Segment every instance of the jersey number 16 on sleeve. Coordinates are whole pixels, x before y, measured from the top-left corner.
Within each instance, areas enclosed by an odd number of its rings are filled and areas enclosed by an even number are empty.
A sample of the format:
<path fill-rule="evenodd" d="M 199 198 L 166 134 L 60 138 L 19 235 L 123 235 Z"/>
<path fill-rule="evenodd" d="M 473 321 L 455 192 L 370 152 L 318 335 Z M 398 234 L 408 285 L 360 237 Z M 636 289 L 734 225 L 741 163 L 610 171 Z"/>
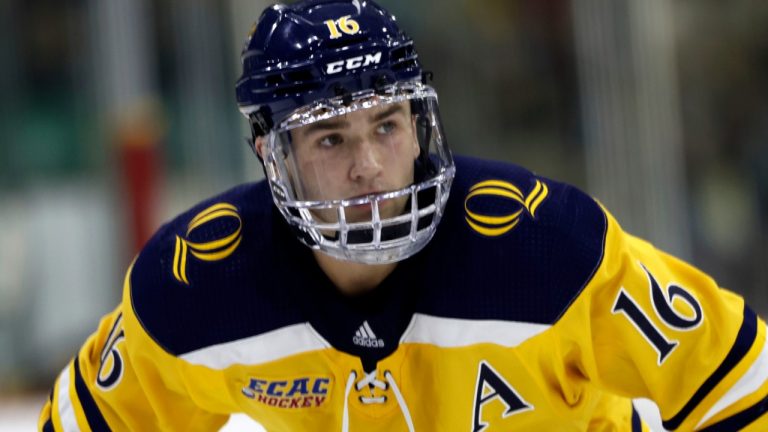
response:
<path fill-rule="evenodd" d="M 671 284 L 667 287 L 666 293 L 662 290 L 654 277 L 645 267 L 640 264 L 648 277 L 650 295 L 655 314 L 669 328 L 680 331 L 689 331 L 698 327 L 703 320 L 703 312 L 697 299 L 685 289 L 677 285 Z M 658 355 L 657 365 L 661 365 L 678 345 L 678 341 L 668 339 L 654 323 L 625 289 L 621 288 L 612 309 L 613 314 L 623 313 L 640 332 L 656 351 Z M 692 317 L 681 314 L 673 308 L 673 302 L 677 296 L 688 305 L 693 312 Z"/>
<path fill-rule="evenodd" d="M 119 314 L 116 319 L 104 345 L 100 357 L 100 365 L 96 379 L 96 383 L 102 391 L 108 391 L 115 387 L 120 381 L 123 375 L 124 366 L 122 356 L 117 346 L 125 338 L 124 331 L 122 327 L 122 314 Z"/>

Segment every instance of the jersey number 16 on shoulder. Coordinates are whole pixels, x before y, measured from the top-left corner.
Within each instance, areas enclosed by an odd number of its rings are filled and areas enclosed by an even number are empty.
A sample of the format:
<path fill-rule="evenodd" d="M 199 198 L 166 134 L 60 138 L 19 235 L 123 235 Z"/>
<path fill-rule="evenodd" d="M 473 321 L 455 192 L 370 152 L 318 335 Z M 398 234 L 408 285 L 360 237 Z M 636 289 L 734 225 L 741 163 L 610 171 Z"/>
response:
<path fill-rule="evenodd" d="M 669 328 L 680 331 L 689 331 L 698 327 L 703 320 L 703 313 L 699 301 L 686 289 L 677 285 L 671 284 L 667 287 L 666 293 L 662 290 L 654 277 L 644 266 L 640 264 L 649 279 L 649 285 L 650 295 L 655 314 Z M 613 314 L 623 313 L 640 332 L 656 351 L 658 355 L 657 365 L 662 364 L 679 344 L 677 340 L 669 340 L 642 309 L 625 289 L 621 288 L 612 309 Z M 673 301 L 678 297 L 688 305 L 693 312 L 692 317 L 681 314 L 673 308 Z"/>

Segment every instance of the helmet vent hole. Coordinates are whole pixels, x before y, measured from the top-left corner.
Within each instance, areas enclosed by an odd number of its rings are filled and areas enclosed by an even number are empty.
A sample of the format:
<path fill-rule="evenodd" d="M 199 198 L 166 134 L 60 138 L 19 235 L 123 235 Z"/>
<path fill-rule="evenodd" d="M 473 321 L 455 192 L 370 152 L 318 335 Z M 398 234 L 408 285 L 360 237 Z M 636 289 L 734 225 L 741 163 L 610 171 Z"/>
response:
<path fill-rule="evenodd" d="M 298 95 L 318 90 L 321 87 L 315 83 L 304 83 L 299 83 L 295 85 L 286 86 L 282 88 L 276 89 L 274 91 L 275 95 L 280 96 Z"/>
<path fill-rule="evenodd" d="M 412 44 L 408 44 L 397 48 L 393 50 L 391 54 L 393 61 L 399 61 L 414 58 L 416 57 L 416 53 Z"/>
<path fill-rule="evenodd" d="M 314 77 L 311 70 L 306 69 L 300 70 L 285 72 L 282 77 L 287 81 L 300 82 L 312 80 Z"/>
<path fill-rule="evenodd" d="M 265 78 L 266 84 L 269 86 L 277 86 L 283 83 L 283 79 L 280 74 L 273 74 L 275 75 L 270 75 Z"/>

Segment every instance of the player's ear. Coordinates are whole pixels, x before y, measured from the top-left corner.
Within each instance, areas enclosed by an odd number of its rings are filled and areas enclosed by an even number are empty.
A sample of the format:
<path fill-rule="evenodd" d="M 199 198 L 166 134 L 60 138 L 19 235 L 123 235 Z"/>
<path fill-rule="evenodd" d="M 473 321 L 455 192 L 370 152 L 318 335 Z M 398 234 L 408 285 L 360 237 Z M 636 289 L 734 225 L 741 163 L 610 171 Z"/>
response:
<path fill-rule="evenodd" d="M 259 136 L 254 139 L 254 142 L 253 147 L 254 151 L 261 160 L 264 160 L 264 147 L 266 143 L 266 140 L 264 136 Z"/>

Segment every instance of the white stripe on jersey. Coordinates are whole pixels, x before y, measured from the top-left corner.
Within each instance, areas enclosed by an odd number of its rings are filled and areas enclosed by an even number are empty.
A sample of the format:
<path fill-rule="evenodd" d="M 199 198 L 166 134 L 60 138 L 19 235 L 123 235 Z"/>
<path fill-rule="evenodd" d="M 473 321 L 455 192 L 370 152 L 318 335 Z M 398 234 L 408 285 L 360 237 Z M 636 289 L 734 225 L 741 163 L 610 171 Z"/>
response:
<path fill-rule="evenodd" d="M 70 365 L 67 365 L 61 373 L 59 377 L 59 384 L 58 401 L 59 415 L 62 425 L 64 432 L 79 432 L 80 430 L 76 418 L 73 405 L 69 394 L 71 382 L 70 381 Z"/>
<path fill-rule="evenodd" d="M 259 335 L 207 347 L 181 355 L 180 358 L 194 365 L 200 365 L 219 370 L 224 369 L 235 364 L 255 364 L 264 363 L 292 355 L 322 349 L 329 348 L 330 344 L 312 328 L 309 323 L 300 323 L 275 330 Z"/>
<path fill-rule="evenodd" d="M 704 416 L 696 427 L 699 427 L 712 417 L 735 402 L 759 389 L 768 379 L 768 341 L 766 341 L 759 355 L 752 365 L 721 399 L 716 402 Z"/>
<path fill-rule="evenodd" d="M 401 343 L 427 343 L 441 347 L 459 347 L 472 345 L 480 343 L 491 343 L 508 347 L 513 347 L 549 329 L 551 325 L 536 324 L 523 322 L 488 320 L 474 320 L 438 317 L 422 314 L 415 314 L 401 339 Z"/>

